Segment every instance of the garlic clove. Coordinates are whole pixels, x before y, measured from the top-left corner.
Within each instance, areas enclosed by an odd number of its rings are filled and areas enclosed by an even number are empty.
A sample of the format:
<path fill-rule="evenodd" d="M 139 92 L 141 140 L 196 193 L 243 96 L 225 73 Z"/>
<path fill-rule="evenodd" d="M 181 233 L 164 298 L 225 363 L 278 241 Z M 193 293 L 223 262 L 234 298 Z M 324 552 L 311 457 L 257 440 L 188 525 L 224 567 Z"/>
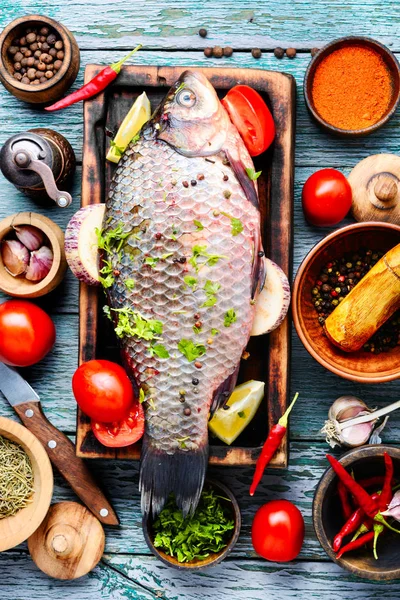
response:
<path fill-rule="evenodd" d="M 347 395 L 337 398 L 330 408 L 328 415 L 328 419 L 335 420 L 341 422 L 359 415 L 363 411 L 371 412 L 366 404 L 360 399 L 354 396 Z"/>
<path fill-rule="evenodd" d="M 36 282 L 43 280 L 48 274 L 51 268 L 53 261 L 53 253 L 51 249 L 46 246 L 42 246 L 42 247 L 35 251 L 31 252 L 30 260 L 25 276 L 28 280 Z"/>
<path fill-rule="evenodd" d="M 3 263 L 6 269 L 11 275 L 15 277 L 22 274 L 26 271 L 29 261 L 29 251 L 20 241 L 14 240 L 4 240 L 1 245 L 1 255 Z"/>
<path fill-rule="evenodd" d="M 345 429 L 341 432 L 341 436 L 342 440 L 341 443 L 349 447 L 355 447 L 363 445 L 367 443 L 372 433 L 374 426 L 374 422 L 369 422 L 367 423 L 353 426 Z"/>
<path fill-rule="evenodd" d="M 381 513 L 384 516 L 388 516 L 400 521 L 400 490 L 396 491 L 386 511 Z"/>
<path fill-rule="evenodd" d="M 31 225 L 21 225 L 13 227 L 18 239 L 28 250 L 33 251 L 38 250 L 42 245 L 44 241 L 44 236 L 43 232 L 39 229 Z"/>

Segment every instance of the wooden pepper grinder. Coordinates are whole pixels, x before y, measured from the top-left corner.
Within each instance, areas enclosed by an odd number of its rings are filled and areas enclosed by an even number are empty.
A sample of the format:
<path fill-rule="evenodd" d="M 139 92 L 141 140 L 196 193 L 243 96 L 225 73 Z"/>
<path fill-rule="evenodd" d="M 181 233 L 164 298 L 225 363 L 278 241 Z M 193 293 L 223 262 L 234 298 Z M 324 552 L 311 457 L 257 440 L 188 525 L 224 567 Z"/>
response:
<path fill-rule="evenodd" d="M 367 157 L 355 166 L 348 177 L 352 190 L 352 214 L 357 221 L 379 221 L 400 224 L 400 157 L 392 154 L 380 154 Z"/>
<path fill-rule="evenodd" d="M 331 342 L 346 352 L 354 352 L 360 349 L 372 336 L 383 323 L 389 319 L 400 306 L 400 243 L 384 255 L 369 271 L 327 318 L 324 324 L 325 333 Z"/>
<path fill-rule="evenodd" d="M 45 519 L 28 541 L 28 547 L 32 558 L 38 568 L 51 577 L 64 580 L 76 579 L 85 575 L 97 565 L 104 551 L 105 537 L 104 531 L 100 523 L 86 507 L 74 502 L 61 502 L 51 506 Z"/>

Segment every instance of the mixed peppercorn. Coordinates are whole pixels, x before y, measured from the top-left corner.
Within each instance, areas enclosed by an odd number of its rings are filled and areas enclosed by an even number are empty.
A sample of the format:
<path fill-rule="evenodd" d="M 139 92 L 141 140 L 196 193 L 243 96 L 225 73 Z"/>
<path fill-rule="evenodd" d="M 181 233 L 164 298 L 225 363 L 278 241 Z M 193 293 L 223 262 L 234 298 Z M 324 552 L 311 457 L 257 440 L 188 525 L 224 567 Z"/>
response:
<path fill-rule="evenodd" d="M 326 319 L 366 274 L 378 261 L 383 256 L 384 252 L 361 249 L 357 254 L 348 254 L 339 259 L 332 260 L 324 265 L 312 289 L 312 301 L 317 312 L 319 324 L 323 326 Z M 391 349 L 400 344 L 400 311 L 398 311 L 373 335 L 363 347 L 364 350 L 377 354 Z"/>

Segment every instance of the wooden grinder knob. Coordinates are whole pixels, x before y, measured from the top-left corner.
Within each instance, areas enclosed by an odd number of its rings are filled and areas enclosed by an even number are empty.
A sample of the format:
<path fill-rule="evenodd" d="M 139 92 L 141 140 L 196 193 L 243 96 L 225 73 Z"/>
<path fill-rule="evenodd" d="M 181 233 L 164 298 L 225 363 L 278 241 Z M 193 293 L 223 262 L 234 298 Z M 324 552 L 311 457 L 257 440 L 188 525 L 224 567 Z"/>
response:
<path fill-rule="evenodd" d="M 36 565 L 49 576 L 59 579 L 74 579 L 84 576 L 96 566 L 104 552 L 105 537 L 103 528 L 94 515 L 83 506 L 74 502 L 62 502 L 51 506 L 45 520 L 28 541 L 29 552 Z"/>
<path fill-rule="evenodd" d="M 389 154 L 381 154 L 367 157 L 355 166 L 348 178 L 350 184 L 352 188 L 352 211 L 354 218 L 358 221 L 381 221 L 400 224 L 400 157 Z"/>

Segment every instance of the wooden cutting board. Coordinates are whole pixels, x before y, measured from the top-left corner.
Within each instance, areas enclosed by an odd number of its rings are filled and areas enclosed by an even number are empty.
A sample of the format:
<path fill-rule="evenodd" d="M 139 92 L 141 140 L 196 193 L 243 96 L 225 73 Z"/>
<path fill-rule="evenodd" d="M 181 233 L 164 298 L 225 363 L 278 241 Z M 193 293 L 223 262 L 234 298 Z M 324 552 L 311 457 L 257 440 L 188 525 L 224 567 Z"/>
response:
<path fill-rule="evenodd" d="M 263 241 L 267 256 L 277 263 L 291 279 L 292 270 L 293 224 L 294 139 L 295 129 L 295 81 L 292 76 L 277 72 L 252 69 L 206 68 L 192 67 L 206 74 L 221 98 L 232 87 L 239 83 L 249 85 L 259 91 L 270 107 L 276 124 L 276 138 L 270 149 L 255 160 L 256 170 L 262 170 L 262 176 L 258 179 L 262 222 Z M 138 95 L 145 90 L 154 109 L 170 87 L 187 67 L 163 67 L 129 66 L 123 68 L 114 85 L 92 100 L 85 102 L 82 189 L 82 206 L 105 201 L 115 165 L 105 160 L 105 153 L 122 120 Z M 251 338 L 248 347 L 251 357 L 240 365 L 239 382 L 255 379 L 265 381 L 265 397 L 254 419 L 231 447 L 210 439 L 210 463 L 221 465 L 250 465 L 255 463 L 270 428 L 280 417 L 287 407 L 290 366 L 290 316 L 277 330 L 266 336 Z M 120 359 L 116 338 L 109 322 L 102 315 L 104 296 L 102 289 L 80 285 L 80 333 L 79 364 L 94 358 Z M 89 419 L 78 410 L 76 447 L 78 456 L 89 458 L 121 458 L 138 459 L 140 455 L 140 444 L 116 450 L 102 446 L 93 436 Z M 288 446 L 285 437 L 271 464 L 274 468 L 286 468 L 288 460 Z M 85 73 L 86 83 L 104 67 L 97 65 L 87 65 Z"/>

